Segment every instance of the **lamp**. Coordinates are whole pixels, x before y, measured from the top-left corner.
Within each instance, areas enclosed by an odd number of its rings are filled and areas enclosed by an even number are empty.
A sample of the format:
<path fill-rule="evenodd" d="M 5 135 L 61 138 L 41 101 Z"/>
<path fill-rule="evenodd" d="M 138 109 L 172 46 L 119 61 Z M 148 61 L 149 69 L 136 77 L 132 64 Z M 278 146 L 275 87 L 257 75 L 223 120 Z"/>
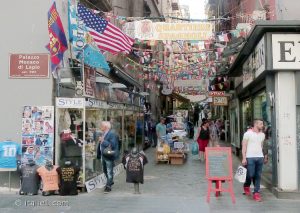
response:
<path fill-rule="evenodd" d="M 110 88 L 117 89 L 123 89 L 127 88 L 127 86 L 121 83 L 112 83 L 110 86 Z"/>

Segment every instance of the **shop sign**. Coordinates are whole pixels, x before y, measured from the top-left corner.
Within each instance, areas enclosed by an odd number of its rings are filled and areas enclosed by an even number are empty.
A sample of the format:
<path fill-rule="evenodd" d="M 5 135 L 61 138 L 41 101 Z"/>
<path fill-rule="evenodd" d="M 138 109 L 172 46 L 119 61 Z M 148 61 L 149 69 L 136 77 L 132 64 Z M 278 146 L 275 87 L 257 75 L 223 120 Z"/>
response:
<path fill-rule="evenodd" d="M 108 103 L 108 108 L 113 109 L 124 109 L 124 104 L 112 103 Z"/>
<path fill-rule="evenodd" d="M 225 96 L 221 97 L 213 97 L 213 105 L 218 106 L 227 106 L 228 105 L 228 101 L 227 97 L 223 97 Z"/>
<path fill-rule="evenodd" d="M 86 102 L 86 107 L 102 108 L 106 108 L 108 107 L 106 102 L 91 98 L 88 98 Z"/>
<path fill-rule="evenodd" d="M 104 173 L 100 175 L 95 177 L 90 180 L 86 181 L 85 183 L 87 190 L 87 192 L 90 192 L 96 189 L 97 188 L 103 188 L 106 184 L 107 180 L 104 174 Z M 114 175 L 114 177 L 118 175 L 123 171 L 124 171 L 124 167 L 123 164 L 119 164 L 118 166 L 114 167 L 113 171 Z"/>
<path fill-rule="evenodd" d="M 300 68 L 300 34 L 272 34 L 272 53 L 273 69 L 295 70 L 299 70 Z"/>
<path fill-rule="evenodd" d="M 10 54 L 9 73 L 9 77 L 12 78 L 49 78 L 49 55 L 47 54 Z"/>
<path fill-rule="evenodd" d="M 219 96 L 225 96 L 225 91 L 210 91 L 209 90 L 208 95 L 212 97 Z"/>
<path fill-rule="evenodd" d="M 141 20 L 143 21 L 127 22 L 123 27 L 123 31 L 130 36 L 134 38 L 137 38 L 141 40 L 208 40 L 211 38 L 214 27 L 214 23 L 210 22 L 202 22 L 180 23 L 153 22 L 150 20 Z"/>
<path fill-rule="evenodd" d="M 61 108 L 84 108 L 85 106 L 85 99 L 81 98 L 56 98 L 56 107 Z"/>
<path fill-rule="evenodd" d="M 262 37 L 262 38 L 255 48 L 254 50 L 249 56 L 246 61 L 243 65 L 243 87 L 246 87 L 265 70 L 265 48 L 264 37 Z"/>

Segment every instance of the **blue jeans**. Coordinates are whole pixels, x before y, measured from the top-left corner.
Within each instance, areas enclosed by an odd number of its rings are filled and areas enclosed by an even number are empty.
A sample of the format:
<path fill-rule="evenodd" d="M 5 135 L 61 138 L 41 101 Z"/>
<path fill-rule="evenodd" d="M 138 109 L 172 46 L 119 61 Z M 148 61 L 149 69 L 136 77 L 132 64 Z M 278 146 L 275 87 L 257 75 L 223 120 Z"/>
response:
<path fill-rule="evenodd" d="M 102 156 L 102 163 L 103 171 L 107 179 L 106 187 L 111 188 L 113 181 L 113 174 L 114 162 L 113 160 L 109 160 Z"/>
<path fill-rule="evenodd" d="M 260 185 L 261 179 L 262 170 L 264 159 L 263 157 L 255 157 L 253 158 L 247 158 L 247 171 L 246 182 L 244 183 L 244 187 L 250 187 L 251 183 L 251 180 L 253 180 L 254 188 L 254 193 L 259 193 L 260 189 Z"/>

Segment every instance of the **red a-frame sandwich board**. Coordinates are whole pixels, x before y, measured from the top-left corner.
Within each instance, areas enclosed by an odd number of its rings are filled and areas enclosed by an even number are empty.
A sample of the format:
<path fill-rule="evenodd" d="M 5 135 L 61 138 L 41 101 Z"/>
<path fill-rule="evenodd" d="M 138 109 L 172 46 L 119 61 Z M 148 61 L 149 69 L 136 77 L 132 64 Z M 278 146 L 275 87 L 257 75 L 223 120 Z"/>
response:
<path fill-rule="evenodd" d="M 206 147 L 205 149 L 206 165 L 206 177 L 208 181 L 207 200 L 208 204 L 210 201 L 210 196 L 211 192 L 215 192 L 217 197 L 221 192 L 229 192 L 231 196 L 233 204 L 234 202 L 235 204 L 235 198 L 233 188 L 232 162 L 232 158 L 231 149 L 230 147 Z M 227 181 L 228 183 L 228 188 L 222 188 L 222 181 Z M 212 184 L 215 180 L 217 186 L 213 189 Z M 220 171 L 215 172 L 217 168 L 218 171 L 218 165 Z M 214 167 L 215 171 L 214 172 L 212 168 L 209 167 Z M 215 158 L 215 161 L 213 162 L 212 158 Z M 225 171 L 223 173 L 223 175 L 221 171 Z"/>

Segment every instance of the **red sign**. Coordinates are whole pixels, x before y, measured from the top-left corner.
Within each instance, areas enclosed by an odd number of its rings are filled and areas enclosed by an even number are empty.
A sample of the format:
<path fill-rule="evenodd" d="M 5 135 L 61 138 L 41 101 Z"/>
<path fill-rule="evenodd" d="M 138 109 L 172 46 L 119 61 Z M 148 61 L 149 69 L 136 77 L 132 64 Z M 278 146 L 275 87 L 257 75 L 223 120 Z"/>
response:
<path fill-rule="evenodd" d="M 47 54 L 12 54 L 11 53 L 10 58 L 9 77 L 12 78 L 49 78 L 49 55 Z"/>
<path fill-rule="evenodd" d="M 217 96 L 225 96 L 225 91 L 209 91 L 208 95 L 210 96 L 214 96 L 212 97 Z"/>

